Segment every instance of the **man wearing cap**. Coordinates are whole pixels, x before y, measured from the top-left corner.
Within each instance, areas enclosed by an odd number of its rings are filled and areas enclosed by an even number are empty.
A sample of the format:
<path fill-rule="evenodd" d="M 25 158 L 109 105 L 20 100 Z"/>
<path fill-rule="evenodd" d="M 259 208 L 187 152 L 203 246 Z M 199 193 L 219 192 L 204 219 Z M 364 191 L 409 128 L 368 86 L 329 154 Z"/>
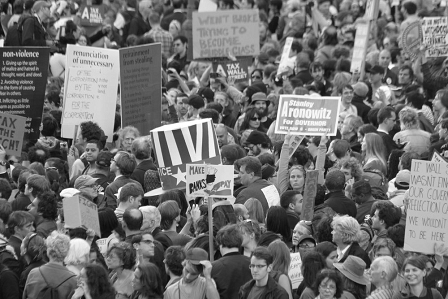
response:
<path fill-rule="evenodd" d="M 396 191 L 391 193 L 389 197 L 391 202 L 396 206 L 401 208 L 404 204 L 404 200 L 405 192 L 409 189 L 410 179 L 410 171 L 406 169 L 399 171 L 395 179 L 395 180 L 394 184 L 397 189 Z"/>
<path fill-rule="evenodd" d="M 372 196 L 372 192 L 371 187 L 368 181 L 361 179 L 353 184 L 351 194 L 352 198 L 358 206 L 357 207 L 357 213 L 355 217 L 359 224 L 364 223 L 366 214 L 370 216 L 371 207 L 377 200 Z"/>
<path fill-rule="evenodd" d="M 371 84 L 372 90 L 372 102 L 374 103 L 378 101 L 380 101 L 389 106 L 392 93 L 392 92 L 389 87 L 385 85 L 382 81 L 383 76 L 385 72 L 384 68 L 378 65 L 375 65 L 369 70 L 370 78 L 369 80 Z"/>
<path fill-rule="evenodd" d="M 197 94 L 193 94 L 189 96 L 188 101 L 188 111 L 186 115 L 179 121 L 187 121 L 199 119 L 199 113 L 204 109 L 205 105 L 204 99 L 199 95 Z"/>
<path fill-rule="evenodd" d="M 255 130 L 250 133 L 250 134 L 246 141 L 246 147 L 248 150 L 248 156 L 253 156 L 257 157 L 265 153 L 272 154 L 272 152 L 270 148 L 270 140 L 266 133 L 261 132 L 256 130 Z"/>
<path fill-rule="evenodd" d="M 95 164 L 96 172 L 90 176 L 94 177 L 92 178 L 97 178 L 98 191 L 100 194 L 104 194 L 105 190 L 109 184 L 113 181 L 114 175 L 110 172 L 110 168 L 112 157 L 113 159 L 113 154 L 107 151 L 101 151 L 98 155 Z M 100 203 L 98 203 L 98 208 L 101 208 Z"/>
<path fill-rule="evenodd" d="M 81 175 L 76 179 L 74 184 L 74 188 L 80 191 L 80 195 L 85 198 L 95 203 L 97 203 L 98 202 L 97 197 L 98 197 L 97 178 L 94 178 L 89 175 Z"/>
<path fill-rule="evenodd" d="M 200 248 L 190 248 L 186 253 L 186 257 L 183 263 L 183 275 L 182 279 L 168 287 L 164 294 L 164 299 L 172 299 L 187 298 L 191 299 L 202 298 L 217 299 L 221 297 L 211 276 L 212 269 L 212 265 L 208 259 L 208 253 L 204 250 Z"/>
<path fill-rule="evenodd" d="M 131 152 L 135 157 L 137 165 L 130 178 L 134 180 L 139 182 L 144 187 L 144 177 L 147 170 L 157 170 L 157 168 L 153 162 L 151 156 L 151 147 L 149 138 L 145 137 L 137 137 L 133 142 L 131 146 Z"/>
<path fill-rule="evenodd" d="M 252 252 L 249 266 L 253 279 L 243 285 L 240 289 L 238 298 L 242 299 L 255 298 L 287 299 L 289 298 L 289 296 L 285 289 L 278 284 L 270 274 L 272 270 L 273 256 L 266 247 L 258 247 Z"/>
<path fill-rule="evenodd" d="M 50 40 L 47 40 L 48 35 L 45 27 L 44 22 L 51 17 L 50 9 L 51 5 L 48 1 L 38 1 L 33 4 L 32 12 L 34 13 L 33 17 L 28 18 L 24 18 L 19 21 L 18 27 L 20 42 L 21 46 L 32 46 L 36 47 L 54 46 L 54 41 Z"/>
<path fill-rule="evenodd" d="M 354 90 L 352 101 L 352 105 L 354 105 L 357 109 L 358 116 L 360 116 L 365 124 L 369 123 L 368 117 L 368 113 L 371 109 L 371 107 L 367 105 L 364 101 L 365 101 L 369 90 L 368 86 L 364 83 L 362 82 L 358 82 L 352 86 Z"/>

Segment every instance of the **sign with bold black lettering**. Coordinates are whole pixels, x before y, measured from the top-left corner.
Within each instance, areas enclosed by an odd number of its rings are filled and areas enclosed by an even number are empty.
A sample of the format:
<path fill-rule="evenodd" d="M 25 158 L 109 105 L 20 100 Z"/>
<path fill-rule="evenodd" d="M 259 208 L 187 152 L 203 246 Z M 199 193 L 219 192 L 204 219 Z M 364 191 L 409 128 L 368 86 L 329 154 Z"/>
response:
<path fill-rule="evenodd" d="M 448 36 L 448 17 L 427 17 L 423 18 L 422 22 L 423 44 L 426 46 L 425 57 L 433 57 L 448 56 L 448 44 L 447 40 Z"/>

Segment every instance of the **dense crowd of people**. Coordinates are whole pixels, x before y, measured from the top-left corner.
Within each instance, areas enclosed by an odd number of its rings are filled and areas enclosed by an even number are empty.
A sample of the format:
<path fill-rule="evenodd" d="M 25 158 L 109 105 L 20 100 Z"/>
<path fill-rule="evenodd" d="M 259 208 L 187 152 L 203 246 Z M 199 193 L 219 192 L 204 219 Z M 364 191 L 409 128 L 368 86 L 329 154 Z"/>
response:
<path fill-rule="evenodd" d="M 350 72 L 357 24 L 363 20 L 367 1 L 349 0 L 256 0 L 219 0 L 218 9 L 259 9 L 260 50 L 248 72 L 248 80 L 238 82 L 213 68 L 209 61 L 188 61 L 187 49 L 193 45 L 185 36 L 188 25 L 185 1 L 133 0 L 58 1 L 2 0 L 2 35 L 7 46 L 49 46 L 53 48 L 39 140 L 25 140 L 22 156 L 9 155 L 0 145 L 0 298 L 77 298 L 93 299 L 208 298 L 355 299 L 448 298 L 448 247 L 436 241 L 432 255 L 404 250 L 412 160 L 430 160 L 434 153 L 444 154 L 448 148 L 448 79 L 446 58 L 427 59 L 424 55 L 425 45 L 411 52 L 401 37 L 408 26 L 426 16 L 446 16 L 440 0 L 379 1 L 378 17 L 371 21 L 364 71 L 360 74 Z M 140 132 L 133 126 L 121 126 L 120 99 L 117 103 L 112 143 L 95 121 L 81 122 L 77 140 L 61 139 L 61 119 L 64 103 L 65 48 L 68 44 L 115 48 L 162 42 L 162 125 L 211 118 L 215 128 L 222 164 L 235 166 L 234 198 L 187 198 L 184 190 L 167 190 L 157 193 L 161 186 L 157 162 L 149 132 Z M 274 130 L 280 97 L 287 94 L 312 97 L 337 96 L 341 99 L 337 136 L 306 136 L 296 145 L 292 135 L 278 135 Z M 100 233 L 88 227 L 72 227 L 65 222 L 63 199 L 77 196 L 97 204 Z M 312 219 L 303 218 L 304 196 L 308 170 L 318 170 L 316 192 Z M 300 255 L 302 280 L 297 287 L 290 279 L 291 254 Z M 293 38 L 289 57 L 277 73 L 287 37 Z M 208 202 L 212 204 L 213 231 L 209 230 Z"/>

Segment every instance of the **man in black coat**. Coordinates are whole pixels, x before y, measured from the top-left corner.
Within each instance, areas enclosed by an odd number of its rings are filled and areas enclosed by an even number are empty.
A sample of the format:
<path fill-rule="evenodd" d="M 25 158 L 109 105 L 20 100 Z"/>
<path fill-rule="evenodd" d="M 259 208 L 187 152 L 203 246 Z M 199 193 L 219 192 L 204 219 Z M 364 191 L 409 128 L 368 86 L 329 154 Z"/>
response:
<path fill-rule="evenodd" d="M 39 46 L 37 47 L 53 46 L 54 42 L 48 39 L 48 35 L 45 26 L 43 22 L 50 18 L 51 14 L 50 11 L 51 3 L 44 1 L 38 1 L 34 3 L 32 10 L 34 13 L 34 15 L 25 17 L 20 19 L 18 24 L 19 40 L 22 46 Z"/>
<path fill-rule="evenodd" d="M 357 214 L 357 210 L 355 202 L 346 197 L 344 193 L 345 180 L 345 176 L 343 172 L 339 170 L 333 170 L 328 173 L 325 179 L 325 185 L 330 192 L 326 195 L 326 199 L 325 204 L 333 209 L 337 214 L 342 215 L 348 215 L 355 218 Z"/>

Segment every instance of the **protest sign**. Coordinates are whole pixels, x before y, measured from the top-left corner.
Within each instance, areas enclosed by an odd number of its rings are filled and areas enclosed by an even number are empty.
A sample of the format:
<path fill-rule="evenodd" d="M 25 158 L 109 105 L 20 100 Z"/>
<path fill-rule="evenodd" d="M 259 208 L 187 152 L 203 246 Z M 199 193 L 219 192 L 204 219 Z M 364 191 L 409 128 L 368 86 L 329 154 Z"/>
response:
<path fill-rule="evenodd" d="M 49 58 L 50 52 L 49 48 L 39 47 L 5 47 L 0 49 L 0 57 L 2 57 L 2 63 L 0 75 L 0 112 L 26 117 L 26 129 L 24 139 L 29 140 L 37 140 L 40 136 L 39 128 L 42 121 L 42 116 L 48 73 Z"/>
<path fill-rule="evenodd" d="M 0 143 L 5 150 L 7 154 L 12 155 L 21 156 L 23 140 L 26 124 L 26 118 L 21 116 L 3 113 L 0 112 Z"/>
<path fill-rule="evenodd" d="M 273 185 L 269 185 L 269 186 L 262 188 L 261 190 L 265 197 L 269 207 L 274 206 L 278 206 L 280 203 L 280 195 L 277 188 Z"/>
<path fill-rule="evenodd" d="M 434 150 L 433 155 L 431 159 L 431 162 L 440 163 L 448 164 L 448 163 L 444 157 L 436 150 Z"/>
<path fill-rule="evenodd" d="M 423 37 L 422 27 L 420 21 L 415 21 L 407 26 L 405 30 L 401 34 L 401 46 L 404 52 L 408 55 L 411 60 L 415 60 L 419 52 Z"/>
<path fill-rule="evenodd" d="M 340 97 L 317 97 L 290 95 L 281 95 L 280 98 L 275 129 L 275 133 L 280 134 L 287 134 L 289 130 L 292 135 L 304 135 L 323 136 L 325 133 L 328 136 L 336 136 L 337 125 L 340 103 Z"/>
<path fill-rule="evenodd" d="M 218 6 L 216 2 L 212 0 L 200 0 L 198 10 L 198 12 L 213 12 L 217 10 Z"/>
<path fill-rule="evenodd" d="M 67 97 L 68 85 L 72 83 L 67 79 L 69 75 L 69 70 L 76 68 L 80 68 L 85 69 L 90 68 L 100 72 L 100 77 L 97 79 L 99 88 L 102 92 L 95 95 L 95 101 L 102 102 L 102 110 L 100 115 L 92 121 L 99 124 L 108 138 L 107 140 L 111 142 L 113 137 L 113 130 L 115 114 L 118 85 L 119 69 L 119 52 L 116 50 L 92 47 L 85 47 L 73 45 L 67 45 L 66 56 L 66 63 L 64 89 Z M 61 131 L 63 138 L 71 138 L 74 131 L 74 124 L 67 124 L 63 121 Z M 84 119 L 78 123 L 88 120 Z M 64 112 L 67 106 L 64 105 Z"/>
<path fill-rule="evenodd" d="M 289 57 L 292 45 L 294 38 L 292 37 L 288 37 L 285 42 L 281 58 L 277 72 L 277 76 L 279 76 L 284 73 L 287 73 L 288 71 L 292 72 L 294 68 L 294 64 L 291 65 Z"/>
<path fill-rule="evenodd" d="M 363 73 L 368 42 L 369 38 L 370 30 L 370 22 L 363 22 L 365 23 L 360 22 L 357 26 L 352 59 L 351 63 L 350 72 L 359 74 Z"/>
<path fill-rule="evenodd" d="M 437 163 L 415 159 L 412 161 L 408 204 L 407 202 L 406 223 L 404 251 L 420 252 L 426 254 L 434 254 L 434 246 L 436 242 L 448 245 L 448 232 L 447 228 L 448 214 L 448 165 L 445 163 Z"/>
<path fill-rule="evenodd" d="M 213 71 L 222 75 L 227 78 L 227 82 L 233 82 L 237 83 L 242 82 L 249 82 L 249 68 L 252 63 L 252 57 L 240 57 L 235 61 L 229 61 L 231 60 L 223 61 L 213 61 L 212 66 L 213 64 Z"/>
<path fill-rule="evenodd" d="M 258 55 L 260 50 L 259 35 L 259 15 L 258 10 L 223 10 L 214 12 L 193 12 L 193 59 L 204 58 L 227 57 L 229 54 L 235 56 L 253 56 Z"/>
<path fill-rule="evenodd" d="M 149 131 L 161 125 L 161 88 L 162 84 L 161 61 L 161 43 L 156 44 L 145 45 L 120 49 L 120 77 L 121 81 L 120 88 L 121 92 L 122 118 L 122 127 L 129 126 L 133 126 L 137 128 L 141 134 L 149 134 Z"/>
<path fill-rule="evenodd" d="M 317 189 L 319 170 L 307 170 L 306 172 L 305 185 L 304 189 L 302 207 L 301 220 L 305 220 L 312 221 L 313 217 L 314 209 L 314 205 Z"/>
<path fill-rule="evenodd" d="M 186 164 L 186 195 L 192 197 L 233 197 L 234 178 L 233 174 L 235 168 L 231 165 L 217 165 L 195 164 Z"/>
<path fill-rule="evenodd" d="M 379 8 L 379 0 L 369 0 L 371 1 L 366 1 L 366 8 L 365 10 L 364 19 L 370 21 L 372 20 L 376 20 L 378 18 Z"/>
<path fill-rule="evenodd" d="M 97 235 L 101 237 L 101 233 L 99 223 L 98 212 L 97 205 L 91 201 L 78 195 L 74 195 L 76 196 L 65 198 L 63 199 L 63 203 L 64 219 L 66 227 L 70 228 L 74 228 L 84 226 L 85 228 L 94 230 Z"/>
<path fill-rule="evenodd" d="M 107 8 L 104 4 L 98 5 L 89 5 L 85 2 L 79 9 L 80 20 L 80 24 L 86 31 L 88 36 L 94 33 L 98 28 L 102 26 L 106 15 Z"/>
<path fill-rule="evenodd" d="M 303 281 L 303 277 L 301 271 L 302 261 L 300 253 L 296 252 L 298 253 L 291 253 L 290 255 L 291 257 L 291 261 L 288 273 L 289 278 L 292 284 L 292 289 L 297 289 L 300 284 Z"/>
<path fill-rule="evenodd" d="M 426 46 L 425 57 L 433 57 L 448 56 L 448 17 L 426 17 L 421 20 L 422 22 L 423 44 Z"/>
<path fill-rule="evenodd" d="M 97 245 L 101 254 L 104 256 L 106 256 L 107 252 L 107 238 L 101 238 L 103 239 L 98 239 L 96 242 Z"/>
<path fill-rule="evenodd" d="M 186 187 L 186 164 L 204 164 L 217 165 L 221 164 L 220 153 L 215 131 L 211 119 L 202 119 L 191 121 L 178 123 L 162 126 L 151 131 L 151 137 L 156 158 L 159 167 L 158 170 L 163 190 L 180 189 Z M 153 193 L 148 193 L 144 196 L 152 196 Z"/>

